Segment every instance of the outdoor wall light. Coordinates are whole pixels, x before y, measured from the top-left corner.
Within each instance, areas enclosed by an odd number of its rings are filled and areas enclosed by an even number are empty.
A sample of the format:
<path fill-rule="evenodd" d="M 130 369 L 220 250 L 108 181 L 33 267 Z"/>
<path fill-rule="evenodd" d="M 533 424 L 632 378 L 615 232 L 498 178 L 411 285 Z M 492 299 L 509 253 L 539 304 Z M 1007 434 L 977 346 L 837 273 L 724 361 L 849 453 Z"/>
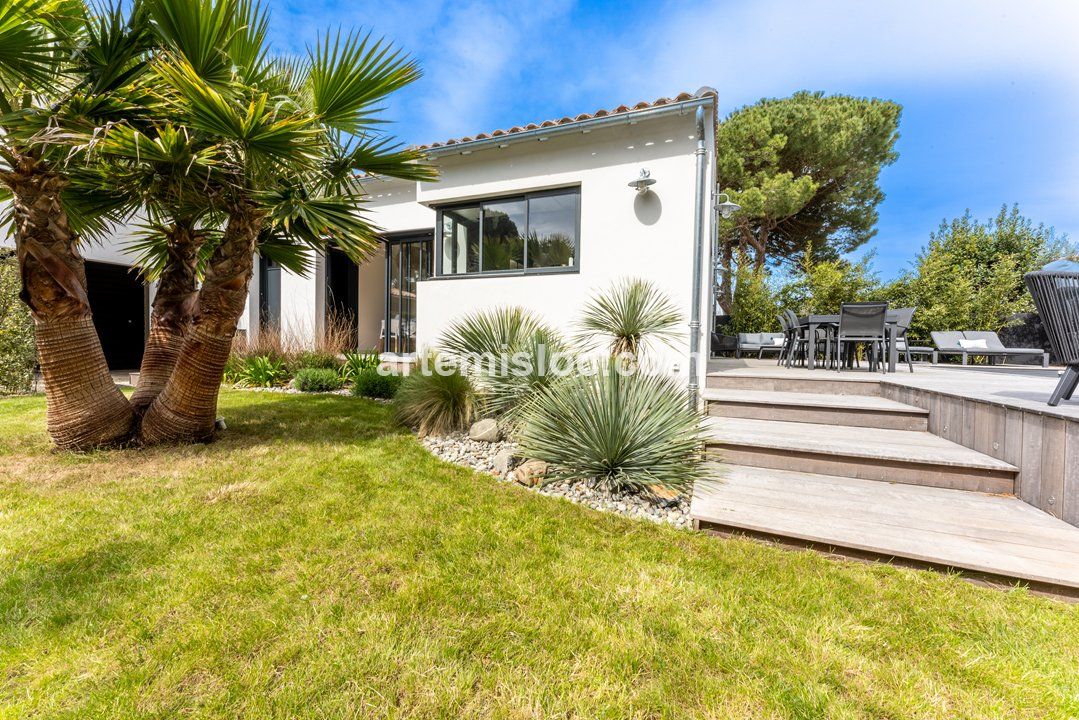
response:
<path fill-rule="evenodd" d="M 646 169 L 641 168 L 638 178 L 628 183 L 628 186 L 636 189 L 638 193 L 642 194 L 648 192 L 650 186 L 654 185 L 657 181 L 650 177 L 650 172 Z"/>
<path fill-rule="evenodd" d="M 726 193 L 720 193 L 717 198 L 720 202 L 717 203 L 715 207 L 723 219 L 729 218 L 736 212 L 741 210 L 741 206 L 731 201 L 729 197 Z"/>

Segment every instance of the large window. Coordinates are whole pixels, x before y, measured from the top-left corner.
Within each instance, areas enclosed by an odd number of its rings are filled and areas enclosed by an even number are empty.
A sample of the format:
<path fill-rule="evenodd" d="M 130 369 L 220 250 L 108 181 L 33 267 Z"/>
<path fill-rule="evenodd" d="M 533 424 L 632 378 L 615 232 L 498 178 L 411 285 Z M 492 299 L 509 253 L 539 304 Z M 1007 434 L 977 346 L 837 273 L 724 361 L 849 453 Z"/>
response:
<path fill-rule="evenodd" d="M 578 265 L 580 194 L 579 189 L 574 188 L 485 201 L 440 209 L 438 213 L 440 276 L 455 276 L 471 274 L 532 273 L 573 270 Z"/>

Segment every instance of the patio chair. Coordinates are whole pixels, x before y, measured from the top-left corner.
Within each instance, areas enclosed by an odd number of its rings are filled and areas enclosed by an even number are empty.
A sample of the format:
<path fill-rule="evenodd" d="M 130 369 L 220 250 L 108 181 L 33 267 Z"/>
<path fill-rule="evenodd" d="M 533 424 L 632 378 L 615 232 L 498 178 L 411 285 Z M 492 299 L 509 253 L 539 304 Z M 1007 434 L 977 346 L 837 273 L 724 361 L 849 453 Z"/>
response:
<path fill-rule="evenodd" d="M 824 344 L 823 350 L 826 358 L 830 353 L 832 335 L 829 327 L 818 327 L 816 337 L 811 340 L 808 336 L 808 328 L 803 327 L 795 313 L 789 309 L 783 311 L 782 316 L 786 318 L 788 326 L 791 330 L 790 340 L 788 341 L 789 349 L 787 356 L 787 367 L 791 367 L 796 360 L 800 360 L 803 364 L 807 364 L 808 352 L 818 352 L 819 345 Z"/>
<path fill-rule="evenodd" d="M 875 371 L 879 363 L 882 370 L 886 370 L 885 356 L 886 328 L 888 303 L 866 302 L 868 303 L 845 303 L 841 305 L 839 325 L 836 344 L 837 360 L 837 370 L 842 370 L 844 363 L 844 349 L 852 355 L 858 343 L 866 343 L 869 348 L 870 371 Z"/>
<path fill-rule="evenodd" d="M 909 308 L 901 308 L 894 311 L 896 329 L 895 327 L 894 341 L 898 352 L 902 352 L 908 365 L 909 371 L 913 374 L 912 349 L 908 343 L 907 334 L 917 307 L 911 307 Z"/>
<path fill-rule="evenodd" d="M 936 348 L 933 359 L 935 365 L 938 361 L 940 355 L 961 355 L 961 365 L 967 366 L 970 357 L 985 357 L 991 360 L 1000 359 L 1006 361 L 1009 356 L 1041 356 L 1042 367 L 1049 367 L 1049 353 L 1042 349 L 1028 348 L 1011 348 L 1004 346 L 995 332 L 987 331 L 939 331 L 931 333 Z"/>

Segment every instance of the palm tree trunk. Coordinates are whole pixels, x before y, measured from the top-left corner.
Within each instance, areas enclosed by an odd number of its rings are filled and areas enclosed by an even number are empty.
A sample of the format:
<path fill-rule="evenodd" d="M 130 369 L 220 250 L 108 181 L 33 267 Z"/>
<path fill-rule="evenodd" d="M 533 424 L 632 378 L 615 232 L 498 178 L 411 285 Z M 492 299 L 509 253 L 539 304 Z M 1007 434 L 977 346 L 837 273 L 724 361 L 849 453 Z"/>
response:
<path fill-rule="evenodd" d="M 217 401 L 224 369 L 230 353 L 237 323 L 244 309 L 257 239 L 263 223 L 263 214 L 252 205 L 245 204 L 232 208 L 221 244 L 214 250 L 200 291 L 191 331 L 185 336 L 180 354 L 172 374 L 143 417 L 139 437 L 144 444 L 202 441 L 212 439 L 215 427 Z"/>
<path fill-rule="evenodd" d="M 148 339 L 143 356 L 137 388 L 131 399 L 136 414 L 141 416 L 164 388 L 179 358 L 184 339 L 190 328 L 196 298 L 198 254 L 204 239 L 202 235 L 194 231 L 190 224 L 177 222 L 170 229 L 167 239 L 168 260 L 158 282 L 158 288 L 153 302 Z"/>
<path fill-rule="evenodd" d="M 3 178 L 13 193 L 15 238 L 22 279 L 21 299 L 28 305 L 35 322 L 37 349 L 46 391 L 48 432 L 58 447 L 79 450 L 125 443 L 131 437 L 134 417 L 130 404 L 112 380 L 93 322 L 87 296 L 84 261 L 76 247 L 76 239 L 59 200 L 66 179 L 28 159 Z"/>

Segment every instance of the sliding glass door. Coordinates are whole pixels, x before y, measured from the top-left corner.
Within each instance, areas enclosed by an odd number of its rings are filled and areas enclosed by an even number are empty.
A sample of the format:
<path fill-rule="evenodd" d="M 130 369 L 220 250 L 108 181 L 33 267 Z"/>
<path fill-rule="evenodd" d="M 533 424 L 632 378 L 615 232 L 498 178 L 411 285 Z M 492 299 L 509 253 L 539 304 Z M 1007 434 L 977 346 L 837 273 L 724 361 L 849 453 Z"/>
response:
<path fill-rule="evenodd" d="M 382 330 L 384 352 L 402 354 L 416 353 L 416 328 L 417 312 L 416 299 L 417 283 L 431 276 L 431 261 L 432 233 L 387 238 L 387 292 L 386 305 L 387 311 Z"/>

